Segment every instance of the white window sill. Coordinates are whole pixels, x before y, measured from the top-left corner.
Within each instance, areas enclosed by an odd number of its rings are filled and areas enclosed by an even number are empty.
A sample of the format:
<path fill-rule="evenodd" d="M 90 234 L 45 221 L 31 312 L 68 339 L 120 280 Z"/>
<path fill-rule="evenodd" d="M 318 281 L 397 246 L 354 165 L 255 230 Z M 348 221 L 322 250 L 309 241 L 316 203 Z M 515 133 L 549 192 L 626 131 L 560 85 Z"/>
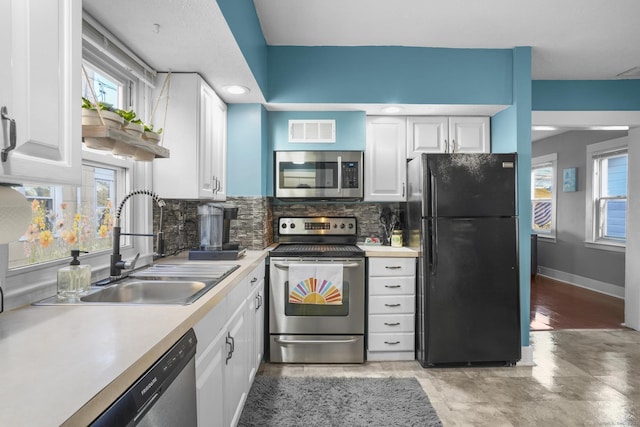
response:
<path fill-rule="evenodd" d="M 611 251 L 616 252 L 626 252 L 626 245 L 622 243 L 602 241 L 598 242 L 590 241 L 585 241 L 585 247 L 601 250 Z"/>

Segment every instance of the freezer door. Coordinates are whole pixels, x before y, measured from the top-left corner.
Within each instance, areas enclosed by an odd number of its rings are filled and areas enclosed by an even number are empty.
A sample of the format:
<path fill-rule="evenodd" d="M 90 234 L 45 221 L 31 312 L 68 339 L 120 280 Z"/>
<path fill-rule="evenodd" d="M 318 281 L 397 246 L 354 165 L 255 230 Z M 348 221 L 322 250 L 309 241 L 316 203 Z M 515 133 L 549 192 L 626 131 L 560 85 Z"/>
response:
<path fill-rule="evenodd" d="M 424 205 L 423 206 L 423 217 L 471 217 L 516 216 L 516 154 L 511 154 L 423 154 L 422 160 Z"/>
<path fill-rule="evenodd" d="M 424 331 L 423 343 L 424 349 L 418 349 L 417 355 L 423 366 L 441 363 L 492 362 L 514 362 L 520 359 L 521 345 L 517 242 L 517 218 L 485 218 L 469 219 L 440 218 L 425 220 L 423 226 L 428 234 L 425 244 L 423 291 L 418 290 L 419 298 L 425 299 L 417 306 L 425 306 L 419 329 Z"/>

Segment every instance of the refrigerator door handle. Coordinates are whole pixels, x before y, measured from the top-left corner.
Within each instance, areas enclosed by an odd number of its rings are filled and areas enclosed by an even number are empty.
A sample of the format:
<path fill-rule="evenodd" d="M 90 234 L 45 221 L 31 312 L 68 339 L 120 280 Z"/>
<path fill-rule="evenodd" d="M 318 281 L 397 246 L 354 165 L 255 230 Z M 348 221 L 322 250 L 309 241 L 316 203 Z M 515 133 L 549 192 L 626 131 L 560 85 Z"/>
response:
<path fill-rule="evenodd" d="M 437 266 L 438 262 L 437 255 L 437 239 L 438 241 L 437 232 L 437 221 L 431 219 L 430 224 L 431 231 L 430 235 L 431 239 L 430 250 L 430 255 L 429 253 L 431 268 L 431 275 L 435 275 L 437 271 Z"/>

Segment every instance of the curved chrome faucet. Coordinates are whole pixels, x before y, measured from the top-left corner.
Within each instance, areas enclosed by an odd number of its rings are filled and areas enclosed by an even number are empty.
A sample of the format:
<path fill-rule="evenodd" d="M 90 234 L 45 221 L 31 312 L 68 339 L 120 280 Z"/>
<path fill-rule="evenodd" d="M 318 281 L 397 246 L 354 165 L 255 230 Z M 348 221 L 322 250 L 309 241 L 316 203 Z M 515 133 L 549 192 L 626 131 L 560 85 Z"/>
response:
<path fill-rule="evenodd" d="M 113 229 L 113 252 L 111 256 L 110 267 L 110 275 L 111 279 L 121 278 L 123 269 L 133 269 L 139 257 L 139 252 L 132 261 L 123 261 L 120 252 L 120 237 L 124 235 L 135 236 L 141 236 L 152 237 L 157 236 L 157 244 L 155 258 L 159 258 L 164 256 L 164 241 L 162 229 L 163 223 L 163 209 L 167 204 L 156 194 L 149 190 L 134 190 L 125 196 L 117 208 L 116 214 L 115 225 Z M 120 225 L 120 216 L 125 203 L 134 195 L 148 195 L 155 201 L 160 209 L 160 214 L 158 231 L 157 235 L 151 234 L 129 233 L 122 233 Z"/>

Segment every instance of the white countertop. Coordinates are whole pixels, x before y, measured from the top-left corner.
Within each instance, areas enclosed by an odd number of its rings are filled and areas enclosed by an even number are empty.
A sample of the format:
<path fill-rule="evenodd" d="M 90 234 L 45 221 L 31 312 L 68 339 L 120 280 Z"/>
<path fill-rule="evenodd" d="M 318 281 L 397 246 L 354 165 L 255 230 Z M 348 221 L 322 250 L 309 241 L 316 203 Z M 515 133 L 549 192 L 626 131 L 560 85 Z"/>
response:
<path fill-rule="evenodd" d="M 418 257 L 418 252 L 414 250 L 407 247 L 395 247 L 380 245 L 358 245 L 361 249 L 365 251 L 365 256 L 370 257 Z"/>
<path fill-rule="evenodd" d="M 267 251 L 248 251 L 242 259 L 230 261 L 193 261 L 199 263 L 238 264 L 242 266 L 191 305 L 181 306 L 174 305 L 42 306 L 27 306 L 0 314 L 0 426 L 33 426 L 86 425 L 92 421 L 116 399 L 182 336 L 210 310 L 244 277 L 267 256 Z M 187 262 L 186 256 L 165 258 L 166 263 Z"/>

